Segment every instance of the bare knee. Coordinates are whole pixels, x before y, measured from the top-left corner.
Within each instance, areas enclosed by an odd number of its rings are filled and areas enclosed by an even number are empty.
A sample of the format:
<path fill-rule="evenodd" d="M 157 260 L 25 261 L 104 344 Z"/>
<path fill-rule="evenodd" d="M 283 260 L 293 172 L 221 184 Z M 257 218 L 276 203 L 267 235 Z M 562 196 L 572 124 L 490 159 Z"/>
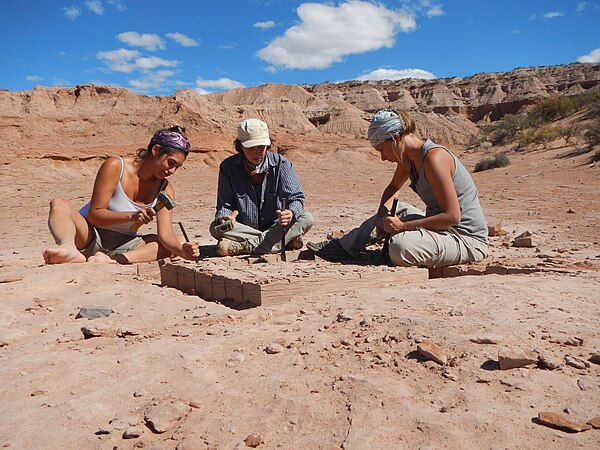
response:
<path fill-rule="evenodd" d="M 50 210 L 56 210 L 60 209 L 71 208 L 71 204 L 66 200 L 62 198 L 55 198 L 50 201 Z"/>

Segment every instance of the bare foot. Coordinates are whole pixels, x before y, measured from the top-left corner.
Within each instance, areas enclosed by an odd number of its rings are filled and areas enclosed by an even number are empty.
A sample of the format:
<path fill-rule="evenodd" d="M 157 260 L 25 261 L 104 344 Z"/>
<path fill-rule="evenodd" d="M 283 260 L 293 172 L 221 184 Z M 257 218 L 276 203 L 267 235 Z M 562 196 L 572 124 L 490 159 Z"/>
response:
<path fill-rule="evenodd" d="M 86 262 L 86 259 L 84 255 L 78 251 L 75 245 L 71 243 L 64 243 L 60 247 L 47 249 L 43 252 L 43 257 L 46 264 L 78 263 Z"/>
<path fill-rule="evenodd" d="M 102 263 L 117 264 L 117 261 L 116 261 L 107 255 L 101 252 L 97 252 L 97 253 L 93 255 L 88 258 L 88 262 L 97 263 Z"/>

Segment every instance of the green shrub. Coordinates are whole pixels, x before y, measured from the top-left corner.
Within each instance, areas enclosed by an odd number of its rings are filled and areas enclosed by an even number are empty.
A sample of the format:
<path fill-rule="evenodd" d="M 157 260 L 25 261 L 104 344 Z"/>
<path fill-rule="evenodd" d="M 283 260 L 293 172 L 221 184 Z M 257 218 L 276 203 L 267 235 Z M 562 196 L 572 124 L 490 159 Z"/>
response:
<path fill-rule="evenodd" d="M 596 119 L 591 123 L 591 127 L 585 131 L 583 137 L 586 144 L 591 148 L 592 148 L 600 144 L 600 119 Z"/>
<path fill-rule="evenodd" d="M 479 172 L 496 168 L 507 167 L 510 163 L 508 156 L 504 153 L 500 153 L 492 157 L 485 158 L 480 161 L 475 165 L 474 172 Z"/>
<path fill-rule="evenodd" d="M 528 128 L 520 132 L 518 137 L 521 144 L 526 145 L 534 144 L 537 146 L 541 145 L 545 148 L 547 148 L 547 144 L 558 138 L 560 135 L 557 129 L 549 125 L 545 125 L 538 128 Z"/>
<path fill-rule="evenodd" d="M 532 109 L 528 113 L 531 124 L 545 124 L 564 117 L 571 113 L 574 109 L 574 102 L 570 97 L 554 95 L 550 97 L 544 98 L 538 101 Z"/>

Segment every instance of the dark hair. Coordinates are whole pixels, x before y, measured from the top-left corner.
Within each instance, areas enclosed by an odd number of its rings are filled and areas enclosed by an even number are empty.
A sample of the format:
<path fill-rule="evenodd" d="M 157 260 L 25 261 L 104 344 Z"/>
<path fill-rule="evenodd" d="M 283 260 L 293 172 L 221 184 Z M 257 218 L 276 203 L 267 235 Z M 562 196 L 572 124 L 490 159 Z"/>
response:
<path fill-rule="evenodd" d="M 235 139 L 233 143 L 235 148 L 236 152 L 242 153 L 245 147 L 244 147 L 239 139 Z M 267 150 L 271 150 L 273 144 L 273 140 L 271 139 L 272 144 L 267 146 Z"/>
<path fill-rule="evenodd" d="M 137 151 L 137 157 L 141 159 L 145 159 L 149 157 L 152 153 L 152 149 L 155 145 L 159 145 L 158 156 L 165 154 L 170 155 L 177 153 L 183 153 L 187 159 L 188 152 L 178 148 L 157 144 L 153 142 L 154 138 L 153 138 L 148 145 L 147 148 L 139 148 Z M 174 122 L 170 122 L 165 125 L 165 128 L 158 130 L 154 133 L 156 137 L 158 133 L 165 132 L 177 133 L 184 137 L 187 142 L 187 137 L 185 134 L 185 128 L 182 126 Z M 187 143 L 187 144 L 189 148 L 189 143 Z"/>

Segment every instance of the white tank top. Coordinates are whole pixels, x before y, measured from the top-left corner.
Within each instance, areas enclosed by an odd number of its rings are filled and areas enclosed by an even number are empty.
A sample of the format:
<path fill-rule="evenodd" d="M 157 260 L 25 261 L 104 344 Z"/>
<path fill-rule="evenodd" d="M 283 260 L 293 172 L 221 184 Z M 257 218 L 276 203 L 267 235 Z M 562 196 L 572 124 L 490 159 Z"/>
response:
<path fill-rule="evenodd" d="M 124 161 L 120 156 L 121 168 L 119 179 L 117 183 L 115 191 L 108 204 L 108 210 L 115 212 L 135 212 L 155 206 L 157 202 L 157 197 L 150 204 L 137 203 L 130 199 L 125 193 L 122 187 L 121 181 L 124 170 Z M 113 231 L 127 235 L 134 235 L 138 234 L 130 229 L 133 224 L 138 222 L 132 221 L 131 222 L 121 223 L 103 227 L 98 226 L 95 228 Z M 80 214 L 87 220 L 91 201 L 89 202 L 79 210 Z M 163 181 L 161 184 L 159 191 L 163 188 Z"/>

